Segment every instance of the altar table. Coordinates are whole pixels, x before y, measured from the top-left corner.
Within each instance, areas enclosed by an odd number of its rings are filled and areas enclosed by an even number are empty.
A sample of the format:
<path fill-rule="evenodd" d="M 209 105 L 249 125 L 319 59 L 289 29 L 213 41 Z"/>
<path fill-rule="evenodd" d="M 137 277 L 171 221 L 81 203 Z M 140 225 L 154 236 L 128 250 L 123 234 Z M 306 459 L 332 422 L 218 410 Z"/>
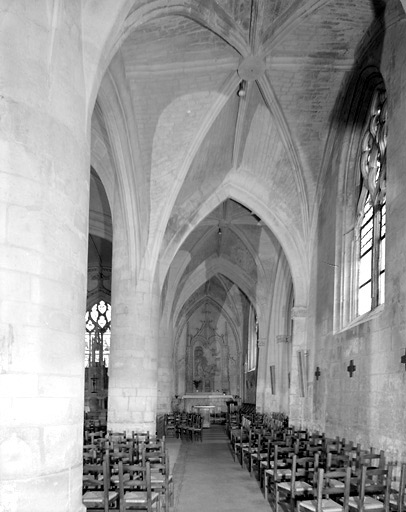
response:
<path fill-rule="evenodd" d="M 195 406 L 215 406 L 216 410 L 213 410 L 216 414 L 225 413 L 227 412 L 227 401 L 234 400 L 234 398 L 232 395 L 220 393 L 209 393 L 197 392 L 195 393 L 186 394 L 182 396 L 180 405 L 181 411 L 191 412 Z"/>

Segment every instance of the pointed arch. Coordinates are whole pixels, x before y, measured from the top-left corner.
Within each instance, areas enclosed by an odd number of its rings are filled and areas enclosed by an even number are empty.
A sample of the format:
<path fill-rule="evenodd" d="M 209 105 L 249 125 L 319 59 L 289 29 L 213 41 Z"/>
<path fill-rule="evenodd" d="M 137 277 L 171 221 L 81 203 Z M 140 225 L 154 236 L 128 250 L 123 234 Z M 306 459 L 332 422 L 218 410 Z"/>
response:
<path fill-rule="evenodd" d="M 149 218 L 145 218 L 149 211 L 147 196 L 143 191 L 147 188 L 145 175 L 142 171 L 142 165 L 137 156 L 141 153 L 138 149 L 138 141 L 129 137 L 130 130 L 129 125 L 134 124 L 132 105 L 127 92 L 113 77 L 111 73 L 107 72 L 105 77 L 101 84 L 98 98 L 110 144 L 112 155 L 115 165 L 115 176 L 118 187 L 117 192 L 121 199 L 124 220 L 127 224 L 126 232 L 128 237 L 128 264 L 136 270 L 142 256 L 142 251 L 145 247 L 146 235 L 146 228 Z M 137 132 L 131 129 L 132 134 Z M 115 68 L 120 67 L 116 64 Z"/>
<path fill-rule="evenodd" d="M 177 318 L 184 304 L 193 293 L 208 280 L 218 274 L 222 274 L 229 279 L 248 297 L 249 301 L 253 304 L 257 311 L 261 309 L 261 305 L 257 298 L 257 295 L 251 284 L 249 277 L 242 273 L 241 268 L 232 264 L 228 261 L 221 258 L 208 262 L 206 261 L 201 263 L 190 276 L 185 284 L 179 297 L 172 305 L 173 319 Z M 169 299 L 168 304 L 172 303 Z"/>
<path fill-rule="evenodd" d="M 215 192 L 206 199 L 197 210 L 189 214 L 190 221 L 174 235 L 162 256 L 159 274 L 163 278 L 159 285 L 162 289 L 165 276 L 177 252 L 187 237 L 203 219 L 226 199 L 233 199 L 257 214 L 273 233 L 283 248 L 291 270 L 297 304 L 303 306 L 307 305 L 309 281 L 309 263 L 304 240 L 300 233 L 294 229 L 288 219 L 280 218 L 277 209 L 273 209 L 269 203 L 267 190 L 262 183 L 254 180 L 248 180 L 241 170 L 231 172 Z"/>

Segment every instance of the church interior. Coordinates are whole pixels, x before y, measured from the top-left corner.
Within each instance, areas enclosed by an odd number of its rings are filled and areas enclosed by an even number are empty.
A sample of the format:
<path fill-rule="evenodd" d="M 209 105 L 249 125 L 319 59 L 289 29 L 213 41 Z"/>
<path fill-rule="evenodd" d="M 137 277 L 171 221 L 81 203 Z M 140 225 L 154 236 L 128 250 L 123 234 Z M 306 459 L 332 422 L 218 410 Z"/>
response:
<path fill-rule="evenodd" d="M 226 419 L 230 403 L 262 415 L 283 415 L 291 426 L 336 436 L 385 452 L 388 461 L 406 462 L 406 264 L 406 198 L 406 85 L 406 0 L 37 0 L 0 1 L 1 34 L 0 123 L 0 235 L 1 239 L 0 364 L 0 511 L 9 512 L 44 511 L 82 512 L 83 433 L 85 425 L 99 425 L 114 432 L 156 431 L 163 416 L 209 405 L 215 418 Z"/>

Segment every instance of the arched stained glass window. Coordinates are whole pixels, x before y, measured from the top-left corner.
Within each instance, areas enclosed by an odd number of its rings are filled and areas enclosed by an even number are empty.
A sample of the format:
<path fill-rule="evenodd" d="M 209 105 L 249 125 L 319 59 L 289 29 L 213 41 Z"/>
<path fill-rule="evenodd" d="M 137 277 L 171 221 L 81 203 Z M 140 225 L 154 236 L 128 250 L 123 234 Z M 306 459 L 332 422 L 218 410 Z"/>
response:
<path fill-rule="evenodd" d="M 358 315 L 362 315 L 384 302 L 385 294 L 385 247 L 386 225 L 386 157 L 387 135 L 387 99 L 385 90 L 380 88 L 375 91 L 372 100 L 367 123 L 362 139 L 361 145 L 360 168 L 362 185 L 358 205 L 358 241 L 359 245 L 358 276 Z"/>
<path fill-rule="evenodd" d="M 104 366 L 108 367 L 109 363 L 111 328 L 111 306 L 102 299 L 98 303 L 94 304 L 92 308 L 86 312 L 85 320 L 86 322 L 85 347 L 85 367 L 98 366 Z"/>

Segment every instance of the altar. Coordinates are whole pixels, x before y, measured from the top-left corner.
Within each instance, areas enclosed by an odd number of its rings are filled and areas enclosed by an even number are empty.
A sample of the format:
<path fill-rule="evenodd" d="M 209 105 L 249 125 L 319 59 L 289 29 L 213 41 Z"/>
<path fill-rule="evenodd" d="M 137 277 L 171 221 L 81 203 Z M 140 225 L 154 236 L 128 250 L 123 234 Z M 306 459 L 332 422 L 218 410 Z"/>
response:
<path fill-rule="evenodd" d="M 181 399 L 180 408 L 182 411 L 189 412 L 193 412 L 193 407 L 200 406 L 212 406 L 211 413 L 214 414 L 219 414 L 227 412 L 227 402 L 234 399 L 233 395 L 226 394 L 220 393 L 209 393 L 197 392 L 183 395 Z"/>

